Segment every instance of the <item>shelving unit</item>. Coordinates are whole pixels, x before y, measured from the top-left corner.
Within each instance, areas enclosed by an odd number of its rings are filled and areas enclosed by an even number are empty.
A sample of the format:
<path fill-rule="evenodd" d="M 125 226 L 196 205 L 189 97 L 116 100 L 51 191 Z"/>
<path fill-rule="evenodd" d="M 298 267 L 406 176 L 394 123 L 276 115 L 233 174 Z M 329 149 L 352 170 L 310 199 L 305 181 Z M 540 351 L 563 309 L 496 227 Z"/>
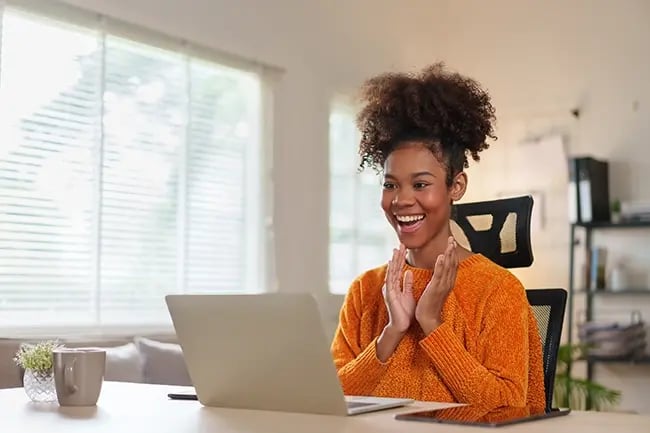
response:
<path fill-rule="evenodd" d="M 574 283 L 575 277 L 575 252 L 577 243 L 576 236 L 578 230 L 584 230 L 585 238 L 584 248 L 588 251 L 592 249 L 592 231 L 597 230 L 610 230 L 640 228 L 650 228 L 650 221 L 629 221 L 617 223 L 606 222 L 584 223 L 577 223 L 571 224 L 570 231 L 569 281 L 568 312 L 568 341 L 571 345 L 574 326 L 574 299 L 577 294 L 583 294 L 585 298 L 585 318 L 588 322 L 594 318 L 593 301 L 595 297 L 606 296 L 650 296 L 650 290 L 643 288 L 633 288 L 617 291 L 609 291 L 605 289 L 591 290 L 584 288 L 576 288 Z M 593 376 L 594 363 L 621 363 L 626 362 L 644 364 L 650 363 L 650 354 L 646 353 L 634 358 L 629 357 L 619 358 L 588 357 L 585 361 L 587 362 L 587 379 L 591 380 Z"/>

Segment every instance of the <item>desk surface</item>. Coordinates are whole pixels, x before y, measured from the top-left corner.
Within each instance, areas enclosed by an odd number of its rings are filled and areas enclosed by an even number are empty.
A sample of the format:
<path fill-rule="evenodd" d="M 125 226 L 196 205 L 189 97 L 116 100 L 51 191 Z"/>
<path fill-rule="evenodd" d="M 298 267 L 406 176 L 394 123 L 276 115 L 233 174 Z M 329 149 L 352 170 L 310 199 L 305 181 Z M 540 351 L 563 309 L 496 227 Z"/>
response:
<path fill-rule="evenodd" d="M 171 401 L 165 395 L 171 391 L 178 391 L 180 387 L 105 382 L 97 407 L 88 408 L 62 408 L 56 403 L 40 404 L 30 403 L 22 388 L 0 390 L 0 431 L 29 433 L 36 432 L 56 433 L 93 432 L 151 432 L 160 433 L 209 432 L 232 433 L 236 432 L 295 433 L 321 432 L 325 433 L 386 432 L 394 433 L 427 432 L 478 432 L 487 430 L 478 427 L 458 426 L 400 421 L 393 418 L 396 413 L 445 406 L 441 404 L 417 402 L 409 407 L 348 417 L 343 417 L 202 407 L 197 401 Z M 650 432 L 650 416 L 576 411 L 567 416 L 505 427 L 508 432 L 546 433 L 550 431 L 557 433 L 581 431 L 592 433 L 637 433 Z"/>

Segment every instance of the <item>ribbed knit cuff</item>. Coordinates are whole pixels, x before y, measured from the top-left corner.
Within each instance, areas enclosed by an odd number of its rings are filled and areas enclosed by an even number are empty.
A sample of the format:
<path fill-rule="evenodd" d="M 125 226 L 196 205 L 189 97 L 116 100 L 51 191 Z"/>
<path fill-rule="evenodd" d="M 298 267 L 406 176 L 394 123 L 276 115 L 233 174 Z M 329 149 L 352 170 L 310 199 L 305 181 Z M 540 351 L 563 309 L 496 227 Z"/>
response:
<path fill-rule="evenodd" d="M 375 338 L 357 357 L 354 361 L 354 368 L 348 374 L 346 378 L 346 383 L 345 390 L 347 395 L 368 395 L 374 390 L 391 361 L 392 355 L 384 364 L 378 359 L 376 349 L 377 338 Z"/>
<path fill-rule="evenodd" d="M 469 353 L 462 344 L 447 323 L 443 323 L 426 337 L 419 342 L 420 345 L 431 360 L 445 383 L 457 398 L 462 397 L 463 402 L 467 402 L 467 392 L 470 391 L 473 373 L 480 365 Z"/>

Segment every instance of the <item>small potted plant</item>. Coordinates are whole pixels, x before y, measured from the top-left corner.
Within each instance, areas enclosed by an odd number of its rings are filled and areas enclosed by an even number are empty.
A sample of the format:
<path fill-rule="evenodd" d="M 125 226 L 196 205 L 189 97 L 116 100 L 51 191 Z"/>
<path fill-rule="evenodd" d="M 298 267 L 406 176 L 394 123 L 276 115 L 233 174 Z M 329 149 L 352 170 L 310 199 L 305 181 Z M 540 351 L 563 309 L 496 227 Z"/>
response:
<path fill-rule="evenodd" d="M 14 360 L 18 366 L 24 369 L 23 384 L 26 393 L 31 400 L 35 402 L 50 402 L 56 400 L 56 394 L 53 371 L 53 351 L 61 346 L 55 341 L 44 341 L 34 344 L 23 344 L 15 355 Z"/>

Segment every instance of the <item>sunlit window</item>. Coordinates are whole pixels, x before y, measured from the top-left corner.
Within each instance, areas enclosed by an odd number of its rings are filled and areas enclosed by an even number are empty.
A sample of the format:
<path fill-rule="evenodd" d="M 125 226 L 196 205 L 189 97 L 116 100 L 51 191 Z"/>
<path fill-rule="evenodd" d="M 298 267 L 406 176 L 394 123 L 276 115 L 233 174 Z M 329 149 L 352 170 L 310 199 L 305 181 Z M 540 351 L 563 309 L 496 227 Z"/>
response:
<path fill-rule="evenodd" d="M 372 169 L 358 170 L 360 160 L 358 155 L 359 135 L 355 123 L 355 113 L 352 106 L 337 102 L 333 105 L 329 118 L 330 174 L 330 207 L 329 286 L 332 293 L 346 293 L 353 279 L 362 272 L 386 263 L 394 245 L 394 236 L 380 208 L 381 183 L 380 178 Z"/>
<path fill-rule="evenodd" d="M 260 157 L 261 79 L 257 74 L 124 38 L 89 27 L 80 27 L 8 7 L 2 14 L 2 43 L 0 47 L 0 326 L 12 326 L 161 324 L 169 322 L 163 298 L 166 293 L 195 293 L 258 292 L 264 289 L 261 254 L 262 205 L 256 190 L 261 183 Z"/>

